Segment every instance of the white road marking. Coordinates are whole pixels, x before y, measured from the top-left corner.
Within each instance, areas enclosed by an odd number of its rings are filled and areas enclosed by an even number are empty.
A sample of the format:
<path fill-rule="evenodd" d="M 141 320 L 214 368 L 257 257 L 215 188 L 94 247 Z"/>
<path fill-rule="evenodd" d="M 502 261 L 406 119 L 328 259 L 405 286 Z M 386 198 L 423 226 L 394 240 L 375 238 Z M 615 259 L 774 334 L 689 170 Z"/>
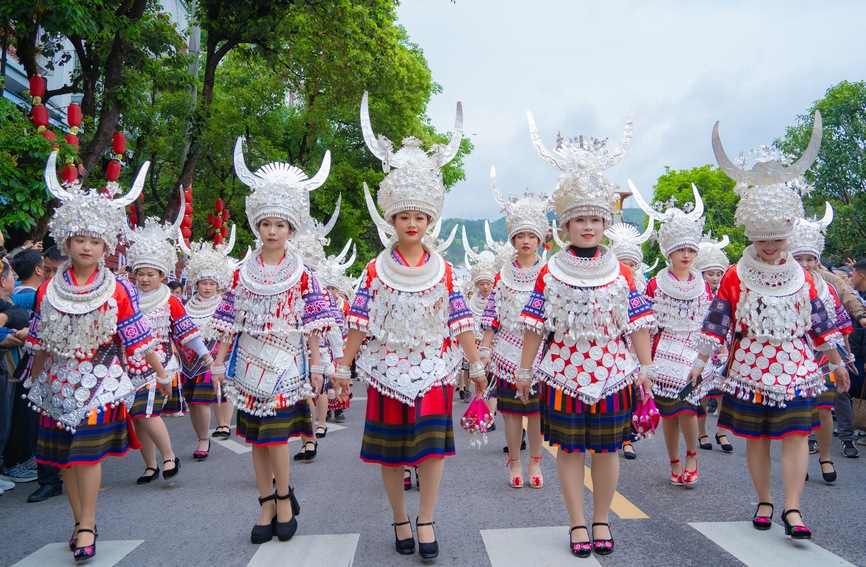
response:
<path fill-rule="evenodd" d="M 240 439 L 235 436 L 234 431 L 229 439 L 211 438 L 212 442 L 232 451 L 237 454 L 246 454 L 252 452 L 252 445 L 239 440 L 237 441 L 234 439 Z M 348 429 L 344 426 L 333 424 L 328 424 L 328 433 Z M 299 442 L 301 438 L 294 438 L 289 440 L 289 443 Z M 236 426 L 232 426 L 232 430 L 234 430 Z M 209 430 L 209 434 L 215 430 Z"/>
<path fill-rule="evenodd" d="M 510 567 L 516 565 L 530 565 L 534 567 L 576 565 L 578 560 L 580 566 L 600 566 L 594 556 L 583 559 L 577 559 L 571 554 L 568 542 L 568 528 L 564 526 L 541 527 L 485 530 L 480 531 L 492 567 Z M 582 529 L 580 535 L 586 537 Z"/>
<path fill-rule="evenodd" d="M 261 545 L 246 567 L 271 567 L 275 565 L 282 567 L 315 567 L 322 566 L 337 567 L 352 567 L 360 534 L 327 534 L 323 535 L 295 536 L 289 542 L 280 542 L 275 538 L 270 542 Z"/>
<path fill-rule="evenodd" d="M 853 564 L 807 540 L 793 540 L 784 535 L 784 527 L 775 521 L 770 531 L 760 531 L 753 528 L 750 522 L 723 522 L 689 523 L 689 525 L 747 566 L 774 567 L 789 567 L 793 565 L 819 565 L 823 567 L 836 566 L 854 567 Z"/>
<path fill-rule="evenodd" d="M 66 543 L 53 543 L 44 546 L 15 564 L 11 567 L 43 567 L 51 565 L 72 565 L 74 561 L 72 555 Z M 144 542 L 144 540 L 131 540 L 105 541 L 99 540 L 97 544 L 97 553 L 93 559 L 87 561 L 88 567 L 111 567 L 119 562 L 132 551 Z"/>

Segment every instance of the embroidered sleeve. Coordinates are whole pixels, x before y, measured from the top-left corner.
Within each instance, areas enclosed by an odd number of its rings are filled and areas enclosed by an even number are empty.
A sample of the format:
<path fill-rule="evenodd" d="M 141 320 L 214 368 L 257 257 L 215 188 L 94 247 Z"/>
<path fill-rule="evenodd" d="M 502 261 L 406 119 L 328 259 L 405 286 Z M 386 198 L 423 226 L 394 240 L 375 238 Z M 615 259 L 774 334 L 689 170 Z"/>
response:
<path fill-rule="evenodd" d="M 23 347 L 26 352 L 36 352 L 41 350 L 41 345 L 38 337 L 41 320 L 41 305 L 48 282 L 46 280 L 42 285 L 38 291 L 34 307 L 29 326 L 28 333 Z"/>
<path fill-rule="evenodd" d="M 652 303 L 637 289 L 631 272 L 624 264 L 620 263 L 620 273 L 625 279 L 629 288 L 628 301 L 628 322 L 627 333 L 631 333 L 641 329 L 647 328 L 651 329 L 655 328 L 655 319 L 652 309 Z M 649 283 L 655 286 L 655 278 Z M 650 285 L 646 286 L 649 290 Z"/>
<path fill-rule="evenodd" d="M 498 332 L 499 323 L 496 311 L 496 290 L 495 286 L 493 292 L 491 292 L 482 315 L 481 322 L 481 326 L 483 330 L 492 329 Z"/>
<path fill-rule="evenodd" d="M 826 343 L 841 344 L 841 335 L 837 329 L 834 322 L 830 319 L 826 311 L 826 307 L 819 297 L 815 297 L 810 300 L 811 308 L 811 328 L 809 332 L 817 349 L 826 350 L 820 347 Z"/>
<path fill-rule="evenodd" d="M 548 272 L 548 267 L 544 266 L 541 270 L 536 280 L 535 287 L 521 313 L 520 317 L 521 321 L 527 330 L 540 334 L 544 334 L 545 328 L 546 318 L 544 314 L 545 308 L 545 277 Z"/>
<path fill-rule="evenodd" d="M 343 350 L 343 338 L 342 331 L 345 321 L 343 311 L 337 303 L 332 295 L 328 294 L 331 310 L 332 317 L 336 323 L 327 333 L 327 339 L 333 359 L 342 358 Z"/>
<path fill-rule="evenodd" d="M 449 293 L 448 312 L 448 324 L 451 334 L 455 337 L 460 334 L 467 331 L 473 331 L 475 327 L 475 319 L 461 291 L 454 284 L 452 267 L 450 263 L 446 261 L 445 280 L 446 286 Z"/>
<path fill-rule="evenodd" d="M 138 306 L 137 295 L 129 283 L 118 279 L 114 297 L 117 302 L 117 334 L 120 339 L 126 354 L 127 358 L 141 358 L 156 348 L 158 344 L 153 338 L 150 330 Z"/>
<path fill-rule="evenodd" d="M 200 337 L 199 329 L 185 311 L 184 307 L 176 297 L 173 296 L 169 298 L 169 304 L 172 333 L 172 340 L 178 344 L 185 344 L 197 337 Z"/>
<path fill-rule="evenodd" d="M 234 333 L 235 313 L 234 298 L 233 290 L 224 293 L 220 302 L 212 318 L 212 327 L 215 332 L 225 337 L 232 336 Z"/>
<path fill-rule="evenodd" d="M 372 281 L 375 276 L 375 260 L 371 260 L 361 277 L 361 284 L 353 300 L 347 316 L 346 322 L 349 328 L 361 331 L 365 333 L 368 331 L 369 323 L 369 309 L 372 298 L 372 293 L 370 289 Z"/>
<path fill-rule="evenodd" d="M 333 317 L 330 301 L 325 296 L 322 292 L 318 282 L 312 273 L 305 266 L 305 270 L 302 276 L 302 298 L 304 302 L 304 309 L 302 321 L 305 331 L 310 332 L 334 327 L 336 323 Z"/>
<path fill-rule="evenodd" d="M 701 333 L 697 339 L 700 354 L 712 354 L 726 339 L 733 326 L 734 306 L 739 300 L 738 290 L 740 285 L 739 277 L 736 272 L 736 264 L 725 273 L 720 283 L 717 295 L 713 299 L 703 322 Z"/>
<path fill-rule="evenodd" d="M 853 331 L 853 326 L 851 318 L 841 301 L 837 291 L 832 284 L 827 283 L 829 289 L 835 303 L 835 310 L 836 316 L 835 321 L 837 329 L 844 335 L 850 335 Z"/>

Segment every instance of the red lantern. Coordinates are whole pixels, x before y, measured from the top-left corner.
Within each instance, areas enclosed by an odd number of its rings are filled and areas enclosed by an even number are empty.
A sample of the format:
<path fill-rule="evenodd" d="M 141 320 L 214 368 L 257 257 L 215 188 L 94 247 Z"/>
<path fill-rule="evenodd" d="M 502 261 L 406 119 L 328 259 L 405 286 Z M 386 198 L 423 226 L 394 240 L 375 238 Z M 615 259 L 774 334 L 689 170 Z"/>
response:
<path fill-rule="evenodd" d="M 215 204 L 215 209 L 216 211 L 221 213 L 223 211 L 224 207 L 224 203 L 222 199 L 217 199 L 216 203 Z"/>
<path fill-rule="evenodd" d="M 112 146 L 112 150 L 115 155 L 120 155 L 124 153 L 126 148 L 126 139 L 123 133 L 118 132 L 114 134 L 113 139 Z"/>
<path fill-rule="evenodd" d="M 222 217 L 224 222 L 226 222 L 228 221 L 230 217 L 229 211 L 228 209 L 224 209 Z"/>
<path fill-rule="evenodd" d="M 42 132 L 42 136 L 46 139 L 50 141 L 56 141 L 57 137 L 55 133 L 51 130 L 47 129 Z"/>
<path fill-rule="evenodd" d="M 39 133 L 46 129 L 49 123 L 49 118 L 47 109 L 44 105 L 39 104 L 32 106 L 32 115 L 33 121 L 35 126 L 37 126 Z"/>
<path fill-rule="evenodd" d="M 108 165 L 106 172 L 106 179 L 110 181 L 118 181 L 121 169 L 121 163 L 117 160 L 111 160 Z"/>
<path fill-rule="evenodd" d="M 228 225 L 225 224 L 224 223 L 220 229 L 220 232 L 224 239 L 228 237 L 229 229 Z"/>
<path fill-rule="evenodd" d="M 187 227 L 181 227 L 181 232 L 184 238 L 188 240 L 191 236 L 191 228 Z"/>
<path fill-rule="evenodd" d="M 45 79 L 39 75 L 35 75 L 30 77 L 29 81 L 30 91 L 30 96 L 33 98 L 37 98 L 41 99 L 45 95 L 46 83 Z"/>
<path fill-rule="evenodd" d="M 207 219 L 208 224 L 212 224 L 214 217 L 213 213 L 212 212 L 208 212 Z"/>
<path fill-rule="evenodd" d="M 192 216 L 190 215 L 184 215 L 184 216 L 181 223 L 181 227 L 184 227 L 191 228 L 192 224 Z"/>
<path fill-rule="evenodd" d="M 184 192 L 184 199 L 186 203 L 192 203 L 193 199 L 193 196 L 191 188 L 187 188 Z"/>
<path fill-rule="evenodd" d="M 76 166 L 72 164 L 67 164 L 62 171 L 61 176 L 65 183 L 72 183 L 78 179 L 78 171 Z"/>
<path fill-rule="evenodd" d="M 75 103 L 71 103 L 67 109 L 67 123 L 72 127 L 79 127 L 82 122 L 82 111 L 80 106 Z"/>
<path fill-rule="evenodd" d="M 79 137 L 71 133 L 67 133 L 65 136 L 66 143 L 76 148 L 76 153 L 80 142 Z"/>
<path fill-rule="evenodd" d="M 138 222 L 137 215 L 134 211 L 129 215 L 129 221 L 132 226 L 137 226 Z"/>
<path fill-rule="evenodd" d="M 215 216 L 212 224 L 215 228 L 219 229 L 223 224 L 222 218 L 218 216 Z"/>
<path fill-rule="evenodd" d="M 214 239 L 213 242 L 218 245 L 223 243 L 223 235 L 219 232 L 214 235 Z"/>
<path fill-rule="evenodd" d="M 191 203 L 187 202 L 185 205 L 185 215 L 192 215 L 193 211 L 193 208 Z"/>

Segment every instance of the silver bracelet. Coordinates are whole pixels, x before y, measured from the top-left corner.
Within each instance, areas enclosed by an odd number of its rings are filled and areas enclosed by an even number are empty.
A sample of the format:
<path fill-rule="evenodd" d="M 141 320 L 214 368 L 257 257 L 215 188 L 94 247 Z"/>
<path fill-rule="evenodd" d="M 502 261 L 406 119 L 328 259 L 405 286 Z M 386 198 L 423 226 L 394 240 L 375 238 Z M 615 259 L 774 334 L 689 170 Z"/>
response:
<path fill-rule="evenodd" d="M 523 382 L 523 383 L 532 381 L 532 369 L 525 369 L 519 368 L 514 372 L 515 381 L 519 383 Z"/>
<path fill-rule="evenodd" d="M 338 364 L 335 373 L 336 379 L 343 380 L 351 380 L 351 368 L 348 366 L 342 364 Z"/>
<path fill-rule="evenodd" d="M 159 378 L 157 374 L 156 381 L 157 383 L 161 385 L 168 385 L 172 383 L 173 382 L 173 378 L 167 376 L 164 380 Z"/>
<path fill-rule="evenodd" d="M 469 378 L 472 379 L 478 378 L 486 376 L 486 373 L 484 365 L 481 361 L 478 361 L 469 363 Z"/>
<path fill-rule="evenodd" d="M 225 364 L 217 366 L 212 366 L 210 370 L 211 374 L 221 375 L 225 375 L 227 368 Z"/>
<path fill-rule="evenodd" d="M 478 353 L 481 358 L 490 358 L 491 356 L 491 349 L 488 347 L 481 347 L 478 349 Z"/>
<path fill-rule="evenodd" d="M 651 380 L 655 380 L 658 374 L 657 367 L 656 369 L 655 362 L 647 365 L 641 365 L 640 373 Z"/>
<path fill-rule="evenodd" d="M 700 358 L 696 358 L 693 363 L 693 366 L 696 367 L 701 368 L 705 368 L 707 364 L 707 361 L 701 360 Z"/>
<path fill-rule="evenodd" d="M 311 375 L 312 374 L 324 374 L 324 369 L 325 371 L 324 365 L 320 364 L 312 364 L 310 368 Z"/>
<path fill-rule="evenodd" d="M 843 365 L 839 364 L 835 364 L 828 361 L 827 366 L 827 368 L 828 372 L 832 372 L 841 367 Z"/>

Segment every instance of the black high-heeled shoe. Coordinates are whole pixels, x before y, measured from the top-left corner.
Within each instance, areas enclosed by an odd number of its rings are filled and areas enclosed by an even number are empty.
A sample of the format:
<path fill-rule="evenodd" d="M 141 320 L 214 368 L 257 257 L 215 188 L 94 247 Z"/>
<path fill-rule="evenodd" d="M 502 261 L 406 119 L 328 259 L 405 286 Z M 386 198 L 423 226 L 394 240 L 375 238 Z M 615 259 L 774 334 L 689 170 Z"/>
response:
<path fill-rule="evenodd" d="M 287 522 L 279 522 L 276 515 L 275 518 L 274 531 L 279 541 L 285 542 L 290 540 L 296 533 L 298 525 L 296 517 L 294 515 L 295 501 L 291 487 L 289 493 L 283 496 L 276 494 L 274 496 L 276 500 L 283 500 L 290 499 L 293 512 L 292 518 Z"/>
<path fill-rule="evenodd" d="M 90 533 L 94 534 L 94 540 L 92 544 L 84 546 L 76 546 L 73 552 L 73 556 L 76 562 L 80 562 L 88 560 L 92 558 L 96 555 L 96 538 L 97 536 L 95 530 L 84 528 L 78 528 L 79 537 L 81 533 Z"/>
<path fill-rule="evenodd" d="M 252 544 L 262 544 L 272 540 L 276 525 L 276 511 L 271 522 L 265 525 L 255 524 L 252 530 L 250 539 Z M 264 497 L 259 497 L 258 499 L 260 506 L 269 501 L 275 499 L 275 494 Z"/>
<path fill-rule="evenodd" d="M 593 523 L 592 526 L 593 530 L 597 526 L 607 527 L 612 536 L 608 539 L 601 539 L 593 537 L 592 548 L 598 555 L 603 556 L 612 554 L 614 550 L 614 540 L 608 523 L 602 523 Z"/>
<path fill-rule="evenodd" d="M 298 516 L 301 510 L 299 502 L 296 497 L 294 492 L 293 487 L 289 486 L 289 497 L 291 500 L 292 512 L 294 516 Z"/>
<path fill-rule="evenodd" d="M 723 443 L 720 440 L 720 436 L 718 432 L 715 435 L 716 444 L 717 442 L 723 451 L 728 453 L 733 451 L 733 446 L 729 442 Z M 723 433 L 722 437 L 723 435 L 727 440 L 727 435 Z"/>
<path fill-rule="evenodd" d="M 420 542 L 420 531 L 419 533 L 418 549 L 419 555 L 422 559 L 433 559 L 438 557 L 439 552 L 438 543 L 435 537 L 435 531 L 434 534 L 434 541 L 427 543 Z M 434 522 L 419 523 L 416 516 L 416 532 L 420 526 L 432 526 L 436 523 Z"/>
<path fill-rule="evenodd" d="M 774 505 L 769 502 L 759 502 L 752 520 L 753 527 L 758 530 L 764 531 L 772 529 L 772 518 L 774 511 Z M 757 516 L 761 506 L 770 506 L 770 513 L 765 516 Z"/>
<path fill-rule="evenodd" d="M 305 445 L 304 461 L 307 462 L 314 460 L 317 455 L 317 450 L 318 442 L 307 442 Z M 306 445 L 313 443 L 313 450 L 306 449 Z"/>
<path fill-rule="evenodd" d="M 829 460 L 823 461 L 819 460 L 819 464 L 822 465 L 822 472 L 823 480 L 827 483 L 834 483 L 837 479 L 837 473 L 833 462 Z M 828 464 L 834 469 L 830 472 L 824 472 L 823 467 L 824 464 Z"/>
<path fill-rule="evenodd" d="M 136 482 L 138 485 L 147 484 L 151 482 L 159 477 L 160 469 L 157 467 L 146 467 L 145 474 L 139 477 Z M 150 475 L 146 474 L 149 471 L 154 471 L 154 474 Z"/>
<path fill-rule="evenodd" d="M 180 467 L 180 463 L 179 459 L 176 455 L 174 458 L 170 459 L 164 460 L 163 473 L 163 479 L 168 480 L 174 477 L 178 474 Z M 165 469 L 165 465 L 168 463 L 174 463 L 174 468 L 170 470 Z"/>
<path fill-rule="evenodd" d="M 801 516 L 802 521 L 802 515 L 798 509 L 790 509 L 792 510 L 783 511 L 781 517 L 785 527 L 785 533 L 793 539 L 802 540 L 811 539 L 811 531 L 804 525 L 791 525 L 787 520 L 787 516 L 792 513 L 796 513 Z"/>
<path fill-rule="evenodd" d="M 414 534 L 405 539 L 399 539 L 397 535 L 397 526 L 410 525 L 410 533 L 411 531 L 411 522 L 408 517 L 405 522 L 391 524 L 394 529 L 395 537 L 395 548 L 398 553 L 405 555 L 415 554 L 415 545 Z"/>

